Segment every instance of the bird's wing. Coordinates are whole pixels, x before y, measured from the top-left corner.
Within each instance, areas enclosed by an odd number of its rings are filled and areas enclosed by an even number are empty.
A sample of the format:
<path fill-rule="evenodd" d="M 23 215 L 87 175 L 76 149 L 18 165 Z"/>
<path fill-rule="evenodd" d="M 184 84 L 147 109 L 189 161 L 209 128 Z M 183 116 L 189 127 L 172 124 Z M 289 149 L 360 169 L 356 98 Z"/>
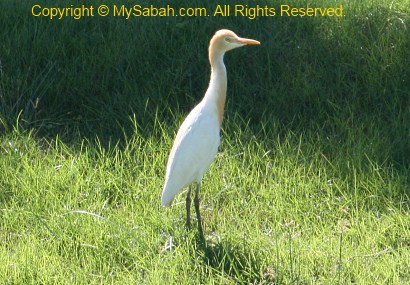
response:
<path fill-rule="evenodd" d="M 195 181 L 198 182 L 201 180 L 203 175 L 213 161 L 217 152 L 220 141 L 219 130 L 219 126 L 215 116 L 202 111 L 194 109 L 185 120 L 178 131 L 177 136 L 170 154 L 167 166 L 166 180 L 162 196 L 162 205 L 169 205 L 176 194 L 185 186 Z"/>

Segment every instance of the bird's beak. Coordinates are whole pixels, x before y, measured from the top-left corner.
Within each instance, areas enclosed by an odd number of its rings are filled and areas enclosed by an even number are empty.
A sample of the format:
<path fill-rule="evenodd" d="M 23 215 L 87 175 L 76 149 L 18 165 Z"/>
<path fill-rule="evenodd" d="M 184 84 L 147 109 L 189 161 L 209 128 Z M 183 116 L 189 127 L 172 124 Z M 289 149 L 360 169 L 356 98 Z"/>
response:
<path fill-rule="evenodd" d="M 239 44 L 248 45 L 260 45 L 260 42 L 256 40 L 244 38 L 239 38 L 236 40 Z"/>

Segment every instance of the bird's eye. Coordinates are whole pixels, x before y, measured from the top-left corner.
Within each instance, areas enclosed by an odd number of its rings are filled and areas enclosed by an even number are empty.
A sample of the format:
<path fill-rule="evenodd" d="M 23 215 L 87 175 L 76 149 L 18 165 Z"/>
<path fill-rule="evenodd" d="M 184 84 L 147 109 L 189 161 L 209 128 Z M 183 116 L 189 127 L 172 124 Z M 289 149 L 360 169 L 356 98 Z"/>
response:
<path fill-rule="evenodd" d="M 225 40 L 226 42 L 231 43 L 232 42 L 232 38 L 230 37 L 226 37 Z"/>

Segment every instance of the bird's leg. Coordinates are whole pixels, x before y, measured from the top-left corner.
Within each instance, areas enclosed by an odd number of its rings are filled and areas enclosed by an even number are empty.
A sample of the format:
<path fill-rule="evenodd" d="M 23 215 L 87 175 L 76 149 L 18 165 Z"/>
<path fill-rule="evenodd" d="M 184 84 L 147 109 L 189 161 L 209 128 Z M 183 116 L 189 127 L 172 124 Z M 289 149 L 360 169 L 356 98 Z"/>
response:
<path fill-rule="evenodd" d="M 199 193 L 200 183 L 197 183 L 196 188 L 195 197 L 194 202 L 197 219 L 198 224 L 198 228 L 199 234 L 201 239 L 204 239 L 202 224 L 201 219 L 199 205 Z"/>
<path fill-rule="evenodd" d="M 190 214 L 191 198 L 191 186 L 189 186 L 189 187 L 186 198 L 186 204 L 187 218 L 186 225 L 189 230 L 191 227 L 190 218 Z"/>

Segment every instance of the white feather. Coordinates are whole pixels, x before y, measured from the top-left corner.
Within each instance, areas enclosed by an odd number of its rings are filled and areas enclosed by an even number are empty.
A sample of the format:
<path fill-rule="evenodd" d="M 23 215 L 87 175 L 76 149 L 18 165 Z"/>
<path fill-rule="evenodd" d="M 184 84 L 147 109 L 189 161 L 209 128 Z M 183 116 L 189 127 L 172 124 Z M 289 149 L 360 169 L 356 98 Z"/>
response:
<path fill-rule="evenodd" d="M 200 182 L 204 174 L 216 156 L 220 142 L 220 131 L 217 119 L 216 108 L 210 108 L 205 102 L 201 102 L 189 114 L 182 124 L 177 134 L 177 138 L 170 154 L 167 166 L 165 183 L 162 196 L 162 205 L 167 206 L 171 205 L 173 199 L 182 188 L 194 182 Z"/>

